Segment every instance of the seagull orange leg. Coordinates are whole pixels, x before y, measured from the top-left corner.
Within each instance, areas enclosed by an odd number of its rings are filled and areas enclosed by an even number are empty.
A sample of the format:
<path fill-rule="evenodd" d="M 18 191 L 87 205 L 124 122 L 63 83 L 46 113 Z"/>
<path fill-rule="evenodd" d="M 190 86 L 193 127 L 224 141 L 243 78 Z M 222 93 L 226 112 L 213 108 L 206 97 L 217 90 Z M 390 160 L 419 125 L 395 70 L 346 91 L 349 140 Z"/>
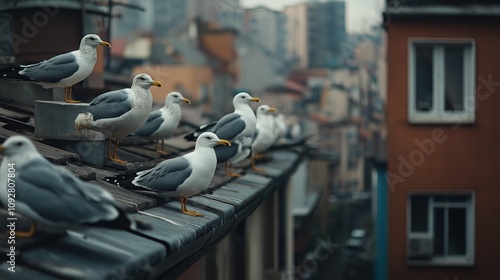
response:
<path fill-rule="evenodd" d="M 64 90 L 65 90 L 64 101 L 67 103 L 80 103 L 80 101 L 72 99 L 72 87 L 65 87 Z"/>
<path fill-rule="evenodd" d="M 118 138 L 116 138 L 115 143 L 114 149 L 113 150 L 113 154 L 111 160 L 119 164 L 125 164 L 128 162 L 120 159 L 119 159 L 116 153 L 117 153 L 117 149 L 119 142 Z"/>
<path fill-rule="evenodd" d="M 29 231 L 26 232 L 18 231 L 15 232 L 17 238 L 18 237 L 24 238 L 33 237 L 35 235 L 36 229 L 36 224 L 34 223 L 32 223 Z"/>
<path fill-rule="evenodd" d="M 183 197 L 180 197 L 181 208 L 181 212 L 188 215 L 197 217 L 201 217 L 204 216 L 204 215 L 195 211 L 189 210 L 187 210 L 187 198 Z"/>
<path fill-rule="evenodd" d="M 226 169 L 226 176 L 233 177 L 241 177 L 242 175 L 237 173 L 233 173 L 232 166 L 232 162 L 231 164 L 230 160 L 228 165 L 229 167 L 229 171 L 228 173 Z"/>
<path fill-rule="evenodd" d="M 169 152 L 165 151 L 164 150 L 164 139 L 162 138 L 157 138 L 156 141 L 156 152 L 162 155 L 169 155 Z M 160 143 L 161 140 L 161 145 Z"/>

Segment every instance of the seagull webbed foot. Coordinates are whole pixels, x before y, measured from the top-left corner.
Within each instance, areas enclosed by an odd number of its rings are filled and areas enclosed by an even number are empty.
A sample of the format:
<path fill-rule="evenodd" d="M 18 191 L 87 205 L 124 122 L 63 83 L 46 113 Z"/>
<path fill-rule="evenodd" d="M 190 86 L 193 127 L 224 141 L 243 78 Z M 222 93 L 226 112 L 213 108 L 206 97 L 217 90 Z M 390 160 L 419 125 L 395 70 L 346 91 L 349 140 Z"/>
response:
<path fill-rule="evenodd" d="M 198 212 L 190 210 L 184 209 L 186 210 L 182 210 L 183 213 L 191 216 L 199 217 L 203 217 L 204 215 Z"/>
<path fill-rule="evenodd" d="M 166 156 L 170 155 L 171 154 L 167 151 L 161 150 L 156 149 L 158 150 L 155 151 L 161 155 Z"/>
<path fill-rule="evenodd" d="M 120 159 L 116 156 L 114 157 L 108 157 L 109 160 L 117 163 L 120 164 L 124 165 L 127 164 L 127 161 L 122 160 Z"/>
<path fill-rule="evenodd" d="M 30 228 L 29 231 L 15 231 L 15 235 L 16 237 L 25 238 L 33 237 L 35 235 L 36 231 L 36 224 L 34 223 L 32 223 Z M 7 232 L 6 234 L 8 234 Z"/>
<path fill-rule="evenodd" d="M 252 167 L 252 171 L 253 170 L 257 172 L 260 172 L 261 173 L 265 171 L 265 169 L 257 167 L 253 166 L 255 167 Z"/>
<path fill-rule="evenodd" d="M 81 103 L 81 101 L 75 100 L 71 98 L 67 99 L 65 97 L 64 101 L 67 103 Z"/>

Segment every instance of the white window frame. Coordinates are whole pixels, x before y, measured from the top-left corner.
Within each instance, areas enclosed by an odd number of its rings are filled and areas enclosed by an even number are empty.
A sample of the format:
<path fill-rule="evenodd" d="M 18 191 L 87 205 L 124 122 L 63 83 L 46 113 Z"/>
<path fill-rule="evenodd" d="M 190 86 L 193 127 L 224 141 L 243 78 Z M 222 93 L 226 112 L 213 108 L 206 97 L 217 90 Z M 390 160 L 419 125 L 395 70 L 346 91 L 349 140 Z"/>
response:
<path fill-rule="evenodd" d="M 407 258 L 408 265 L 417 266 L 473 266 L 475 262 L 475 194 L 473 191 L 461 191 L 457 192 L 409 192 L 407 196 Z M 445 206 L 449 208 L 455 207 L 466 208 L 466 237 L 466 256 L 434 256 L 428 260 L 419 260 L 411 259 L 409 254 L 410 246 L 410 239 L 415 238 L 420 238 L 425 237 L 434 239 L 434 217 L 433 213 L 434 207 Z M 411 196 L 422 195 L 429 197 L 428 212 L 428 232 L 411 232 Z M 436 202 L 430 198 L 431 196 L 446 195 L 450 196 L 455 195 L 469 195 L 471 198 L 470 203 L 464 202 Z M 445 204 L 452 204 L 451 207 Z"/>
<path fill-rule="evenodd" d="M 408 119 L 409 123 L 418 124 L 471 124 L 475 123 L 475 98 L 476 100 L 475 91 L 475 40 L 471 38 L 410 38 L 408 41 L 408 57 L 409 61 L 408 78 Z M 454 45 L 452 44 L 470 45 L 470 48 L 465 48 L 464 59 L 464 88 L 464 110 L 460 112 L 446 111 L 444 108 L 444 101 L 445 97 L 444 90 L 444 79 L 442 76 L 444 73 L 444 51 L 441 45 Z M 415 69 L 416 65 L 416 57 L 415 48 L 416 44 L 428 44 L 435 45 L 436 49 L 433 52 L 433 70 L 434 74 L 433 79 L 433 106 L 431 111 L 427 112 L 418 111 L 415 104 L 416 94 L 416 73 Z"/>

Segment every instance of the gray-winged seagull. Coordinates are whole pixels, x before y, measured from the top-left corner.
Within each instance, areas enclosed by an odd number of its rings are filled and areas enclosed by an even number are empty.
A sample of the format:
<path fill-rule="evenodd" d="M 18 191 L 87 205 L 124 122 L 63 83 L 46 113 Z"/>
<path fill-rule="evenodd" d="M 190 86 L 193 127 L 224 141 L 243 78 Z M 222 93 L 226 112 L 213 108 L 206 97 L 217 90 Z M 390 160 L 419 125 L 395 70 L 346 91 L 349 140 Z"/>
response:
<path fill-rule="evenodd" d="M 166 197 L 179 197 L 181 205 L 181 212 L 193 216 L 204 216 L 196 211 L 187 210 L 186 207 L 188 198 L 204 190 L 210 183 L 215 173 L 217 163 L 217 159 L 213 148 L 217 145 L 231 146 L 229 141 L 221 139 L 211 132 L 204 132 L 197 139 L 194 151 L 175 158 L 165 160 L 159 163 L 153 168 L 130 175 L 122 175 L 106 178 L 107 181 L 129 189 L 152 191 Z"/>
<path fill-rule="evenodd" d="M 134 226 L 134 222 L 128 218 L 124 211 L 118 207 L 111 194 L 95 185 L 81 180 L 65 168 L 54 165 L 42 156 L 31 141 L 24 136 L 18 135 L 8 138 L 0 147 L 0 151 L 6 155 L 0 166 L 0 201 L 6 209 L 9 199 L 14 197 L 8 187 L 9 183 L 15 182 L 15 207 L 17 211 L 34 221 L 29 232 L 17 232 L 16 235 L 20 237 L 29 237 L 34 235 L 36 231 L 36 223 L 42 223 L 57 228 L 68 229 L 88 225 L 100 226 L 127 230 Z M 15 171 L 15 177 L 7 175 L 9 168 Z M 11 182 L 6 179 L 12 178 Z"/>
<path fill-rule="evenodd" d="M 91 73 L 97 60 L 97 56 L 96 47 L 100 45 L 111 47 L 109 43 L 101 40 L 99 36 L 95 34 L 88 34 L 81 39 L 81 42 L 78 50 L 58 55 L 52 58 L 38 63 L 0 69 L 0 78 L 17 80 L 35 83 L 47 88 L 59 87 L 64 88 L 64 101 L 68 103 L 78 103 L 79 101 L 72 99 L 72 86 L 88 77 Z"/>
<path fill-rule="evenodd" d="M 181 93 L 177 92 L 171 92 L 166 97 L 164 106 L 157 110 L 151 112 L 145 124 L 138 130 L 134 133 L 135 135 L 147 138 L 155 138 L 157 142 L 156 147 L 156 151 L 161 154 L 165 155 L 169 154 L 164 151 L 164 138 L 172 137 L 180 122 L 182 113 L 180 103 L 183 102 L 190 104 L 191 103 L 189 99 L 183 97 Z M 159 145 L 161 140 L 161 146 Z"/>
<path fill-rule="evenodd" d="M 184 137 L 187 139 L 193 139 L 199 132 L 207 129 L 210 131 L 215 133 L 218 137 L 226 139 L 231 142 L 241 137 L 253 137 L 256 125 L 256 116 L 249 104 L 251 102 L 260 102 L 260 99 L 251 96 L 245 92 L 240 92 L 233 97 L 233 104 L 235 109 L 233 113 L 228 114 L 222 117 L 215 125 L 203 126 L 198 130 Z M 242 176 L 239 174 L 233 173 L 232 170 L 231 161 L 226 161 L 226 175 L 233 177 Z"/>
<path fill-rule="evenodd" d="M 257 168 L 255 165 L 255 160 L 261 156 L 260 154 L 268 150 L 274 143 L 276 138 L 277 132 L 275 125 L 274 114 L 276 111 L 276 109 L 267 105 L 262 105 L 257 108 L 256 113 L 256 117 L 257 119 L 255 136 L 251 145 L 252 155 L 251 159 L 252 165 L 252 169 L 259 172 L 263 171 L 263 169 Z"/>
<path fill-rule="evenodd" d="M 126 164 L 126 161 L 119 159 L 116 153 L 119 142 L 118 138 L 124 137 L 134 132 L 142 126 L 146 121 L 151 111 L 152 105 L 152 96 L 149 87 L 154 86 L 162 87 L 161 83 L 152 79 L 148 74 L 141 73 L 134 77 L 131 88 L 123 89 L 104 93 L 96 97 L 90 104 L 89 112 L 85 113 L 80 113 L 75 120 L 75 127 L 77 130 L 88 129 L 99 131 L 106 135 L 108 142 L 108 159 L 121 164 Z M 113 151 L 111 153 L 111 146 L 112 138 L 116 139 Z"/>

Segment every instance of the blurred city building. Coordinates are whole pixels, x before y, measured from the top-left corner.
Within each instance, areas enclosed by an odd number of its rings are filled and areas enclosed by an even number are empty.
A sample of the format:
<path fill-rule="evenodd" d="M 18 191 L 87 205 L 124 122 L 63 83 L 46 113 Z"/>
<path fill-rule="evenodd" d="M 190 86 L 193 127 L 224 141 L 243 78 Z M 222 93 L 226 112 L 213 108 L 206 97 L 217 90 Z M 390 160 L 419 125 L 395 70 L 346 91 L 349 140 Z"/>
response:
<path fill-rule="evenodd" d="M 341 47 L 346 39 L 345 14 L 345 3 L 342 1 L 331 1 L 321 2 L 314 1 L 299 3 L 285 7 L 284 12 L 287 17 L 287 28 L 290 32 L 287 39 L 288 58 L 295 60 L 300 68 L 326 67 L 327 68 L 336 67 L 344 64 L 344 60 Z"/>
<path fill-rule="evenodd" d="M 264 48 L 278 58 L 283 59 L 286 52 L 286 39 L 288 35 L 288 31 L 286 28 L 286 17 L 283 12 L 275 11 L 268 8 L 260 6 L 255 8 L 245 9 L 245 14 L 244 29 L 243 33 L 255 41 L 260 43 Z"/>
<path fill-rule="evenodd" d="M 387 1 L 387 8 L 384 14 L 388 41 L 387 45 L 388 77 L 387 94 L 388 188 L 388 229 L 377 249 L 387 255 L 381 255 L 382 263 L 376 279 L 423 279 L 431 277 L 438 279 L 486 279 L 497 273 L 496 257 L 499 247 L 494 241 L 500 233 L 500 228 L 494 223 L 500 192 L 496 187 L 500 178 L 497 171 L 500 136 L 497 132 L 500 124 L 497 117 L 500 106 L 500 99 L 497 93 L 500 79 L 498 47 L 500 43 L 496 34 L 499 27 L 500 6 L 498 1 Z"/>

